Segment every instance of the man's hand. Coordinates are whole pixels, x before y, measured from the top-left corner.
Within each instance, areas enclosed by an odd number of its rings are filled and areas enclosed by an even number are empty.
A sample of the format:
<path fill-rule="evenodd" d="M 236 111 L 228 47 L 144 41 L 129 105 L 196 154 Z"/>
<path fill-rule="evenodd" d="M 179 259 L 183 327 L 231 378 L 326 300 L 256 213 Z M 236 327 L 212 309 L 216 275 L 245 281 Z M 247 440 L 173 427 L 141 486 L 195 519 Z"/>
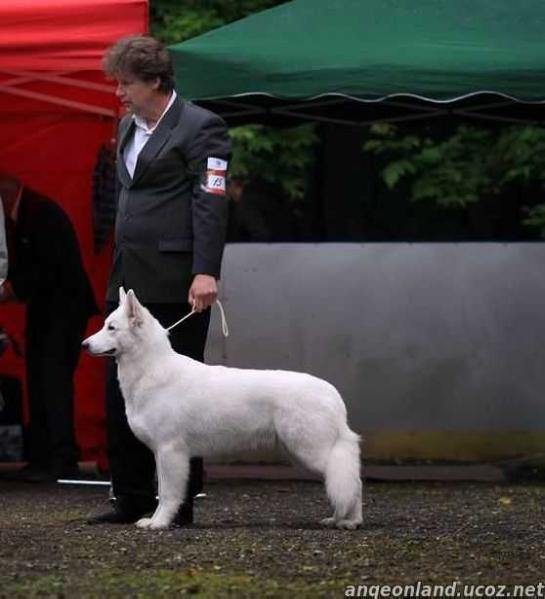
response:
<path fill-rule="evenodd" d="M 189 291 L 188 300 L 189 304 L 193 306 L 193 309 L 197 312 L 203 311 L 210 307 L 216 300 L 218 292 L 218 288 L 216 280 L 213 276 L 204 274 L 197 274 L 194 278 L 193 282 Z"/>

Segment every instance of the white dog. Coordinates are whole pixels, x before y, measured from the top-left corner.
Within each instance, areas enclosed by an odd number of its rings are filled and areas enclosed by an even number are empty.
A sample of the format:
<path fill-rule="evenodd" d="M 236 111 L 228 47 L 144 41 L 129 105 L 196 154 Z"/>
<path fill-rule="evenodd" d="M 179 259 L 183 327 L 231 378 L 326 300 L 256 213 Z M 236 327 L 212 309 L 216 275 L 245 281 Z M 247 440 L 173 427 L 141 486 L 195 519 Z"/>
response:
<path fill-rule="evenodd" d="M 299 462 L 325 478 L 326 491 L 334 510 L 333 516 L 322 521 L 324 525 L 355 530 L 362 521 L 359 437 L 348 428 L 345 406 L 337 390 L 325 381 L 307 374 L 285 371 L 239 369 L 206 365 L 174 352 L 170 344 L 167 332 L 145 307 L 140 304 L 131 289 L 127 295 L 121 287 L 119 306 L 106 320 L 103 328 L 82 343 L 92 355 L 114 355 L 117 361 L 120 386 L 124 398 L 128 422 L 135 435 L 154 452 L 159 486 L 159 504 L 152 517 L 140 519 L 135 525 L 142 528 L 162 529 L 169 526 L 184 498 L 190 457 L 215 455 L 273 445 L 278 442 Z"/>

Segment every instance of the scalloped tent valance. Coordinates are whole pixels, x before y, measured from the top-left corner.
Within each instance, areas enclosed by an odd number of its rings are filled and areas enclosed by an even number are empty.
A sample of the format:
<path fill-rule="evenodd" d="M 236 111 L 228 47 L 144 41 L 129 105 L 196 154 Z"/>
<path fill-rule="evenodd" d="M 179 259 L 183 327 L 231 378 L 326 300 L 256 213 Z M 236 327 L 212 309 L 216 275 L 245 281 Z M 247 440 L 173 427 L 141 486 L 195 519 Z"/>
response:
<path fill-rule="evenodd" d="M 176 66 L 179 89 L 188 97 L 221 113 L 233 122 L 258 121 L 323 120 L 359 124 L 376 121 L 426 117 L 450 112 L 503 120 L 542 120 L 545 112 L 545 46 L 542 41 L 545 28 L 545 4 L 540 0 L 526 0 L 519 4 L 507 0 L 308 0 L 294 0 L 170 47 Z"/>

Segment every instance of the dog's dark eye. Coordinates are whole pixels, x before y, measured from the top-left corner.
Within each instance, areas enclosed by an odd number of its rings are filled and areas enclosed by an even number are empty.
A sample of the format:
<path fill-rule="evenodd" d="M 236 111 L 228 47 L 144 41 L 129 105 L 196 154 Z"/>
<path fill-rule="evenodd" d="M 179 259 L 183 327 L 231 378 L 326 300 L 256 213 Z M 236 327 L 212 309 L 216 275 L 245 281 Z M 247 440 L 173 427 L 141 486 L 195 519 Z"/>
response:
<path fill-rule="evenodd" d="M 109 324 L 107 328 L 108 330 L 112 331 L 116 330 L 115 326 L 113 324 Z"/>

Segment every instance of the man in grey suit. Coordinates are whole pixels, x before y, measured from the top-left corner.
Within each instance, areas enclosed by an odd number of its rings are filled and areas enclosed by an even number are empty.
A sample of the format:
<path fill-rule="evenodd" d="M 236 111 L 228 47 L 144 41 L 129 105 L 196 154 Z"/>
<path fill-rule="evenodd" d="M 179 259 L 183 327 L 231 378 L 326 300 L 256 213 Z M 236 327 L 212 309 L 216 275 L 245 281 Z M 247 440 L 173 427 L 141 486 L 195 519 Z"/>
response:
<path fill-rule="evenodd" d="M 105 73 L 117 80 L 117 95 L 129 112 L 121 121 L 118 134 L 117 165 L 119 188 L 113 263 L 107 293 L 107 314 L 117 306 L 119 285 L 132 290 L 164 326 L 170 325 L 193 307 L 198 313 L 171 332 L 171 344 L 176 351 L 202 361 L 210 315 L 210 306 L 216 301 L 227 222 L 228 205 L 225 193 L 225 178 L 231 147 L 225 123 L 216 115 L 181 99 L 174 90 L 173 67 L 167 51 L 161 43 L 147 35 L 122 39 L 109 49 L 104 60 Z M 136 439 L 129 428 L 116 378 L 115 364 L 111 361 L 108 367 L 106 401 L 108 450 L 114 496 L 113 509 L 89 519 L 89 523 L 131 523 L 156 508 L 155 466 L 152 452 Z M 187 498 L 176 519 L 179 526 L 193 521 L 193 497 L 202 487 L 203 459 L 193 458 Z"/>

